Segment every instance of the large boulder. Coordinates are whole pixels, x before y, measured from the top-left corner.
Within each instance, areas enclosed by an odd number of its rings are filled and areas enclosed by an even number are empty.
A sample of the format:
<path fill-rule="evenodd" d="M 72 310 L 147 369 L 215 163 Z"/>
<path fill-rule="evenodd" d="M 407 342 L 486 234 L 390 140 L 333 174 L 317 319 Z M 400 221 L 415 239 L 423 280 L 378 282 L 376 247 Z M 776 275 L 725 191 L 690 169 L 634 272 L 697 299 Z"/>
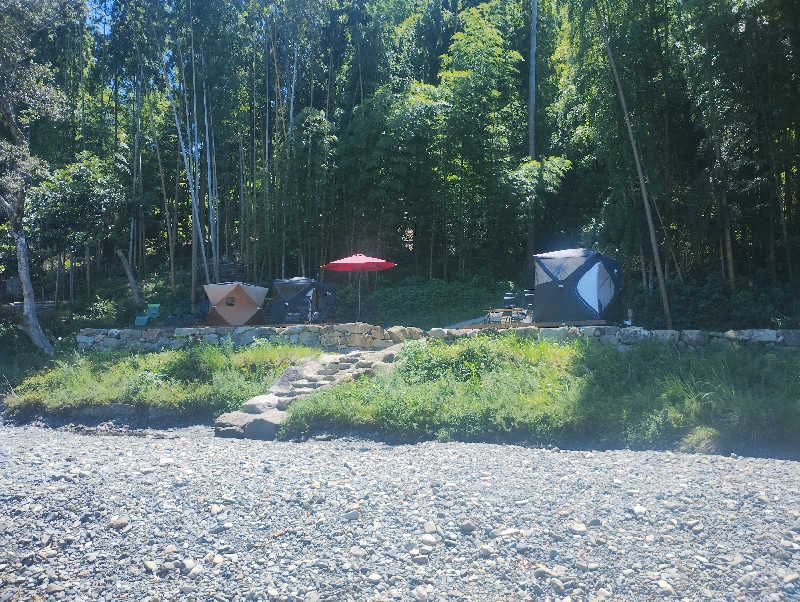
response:
<path fill-rule="evenodd" d="M 514 334 L 519 338 L 537 339 L 539 335 L 539 328 L 534 326 L 522 326 L 514 329 Z M 477 329 L 469 332 L 481 332 Z"/>
<path fill-rule="evenodd" d="M 402 326 L 394 326 L 389 328 L 385 331 L 387 336 L 395 343 L 399 343 L 404 341 L 410 338 L 409 334 L 408 329 Z"/>
<path fill-rule="evenodd" d="M 347 345 L 354 347 L 368 349 L 372 348 L 374 338 L 368 334 L 355 333 L 350 335 L 347 340 Z"/>
<path fill-rule="evenodd" d="M 241 411 L 250 414 L 260 414 L 276 407 L 277 405 L 277 397 L 272 394 L 268 393 L 253 397 L 243 404 Z"/>
<path fill-rule="evenodd" d="M 647 339 L 651 337 L 651 333 L 649 330 L 639 327 L 631 326 L 633 327 L 621 328 L 618 333 L 620 343 L 628 345 L 643 340 Z"/>
<path fill-rule="evenodd" d="M 778 342 L 778 331 L 769 329 L 746 329 L 744 330 L 730 330 L 725 332 L 724 336 L 730 340 L 737 340 L 755 343 L 774 343 Z"/>
<path fill-rule="evenodd" d="M 662 342 L 667 343 L 676 344 L 678 341 L 680 335 L 679 331 L 673 330 L 652 330 L 652 336 L 653 338 Z"/>
<path fill-rule="evenodd" d="M 251 414 L 243 412 L 233 412 L 221 415 L 215 422 L 215 436 L 230 437 L 269 440 L 275 439 L 278 429 L 287 416 L 287 412 L 273 409 L 257 414 Z"/>
<path fill-rule="evenodd" d="M 579 337 L 581 333 L 576 327 L 571 327 L 561 326 L 563 327 L 549 328 L 539 328 L 539 338 L 545 340 L 550 340 L 561 341 L 573 339 Z"/>
<path fill-rule="evenodd" d="M 362 322 L 357 322 L 355 323 L 343 323 L 334 325 L 334 330 L 337 332 L 341 332 L 347 334 L 367 334 L 373 326 Z"/>
<path fill-rule="evenodd" d="M 388 338 L 386 334 L 384 329 L 380 326 L 372 326 L 369 330 L 369 334 L 375 339 L 383 339 Z"/>
<path fill-rule="evenodd" d="M 800 329 L 786 329 L 778 331 L 778 335 L 780 340 L 784 345 L 789 346 L 796 346 L 800 345 Z"/>
<path fill-rule="evenodd" d="M 424 337 L 424 331 L 417 327 L 405 327 L 408 334 L 408 338 L 415 340 L 420 339 Z"/>
<path fill-rule="evenodd" d="M 680 334 L 680 342 L 694 348 L 705 345 L 708 341 L 709 337 L 707 332 L 699 330 L 683 330 Z"/>

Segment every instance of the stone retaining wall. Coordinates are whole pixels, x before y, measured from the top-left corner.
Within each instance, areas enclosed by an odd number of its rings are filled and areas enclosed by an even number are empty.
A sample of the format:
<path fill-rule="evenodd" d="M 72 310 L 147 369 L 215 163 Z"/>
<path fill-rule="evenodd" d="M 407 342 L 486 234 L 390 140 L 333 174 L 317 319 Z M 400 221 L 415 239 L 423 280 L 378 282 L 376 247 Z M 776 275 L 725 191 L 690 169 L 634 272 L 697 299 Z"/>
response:
<path fill-rule="evenodd" d="M 463 337 L 494 336 L 509 329 L 448 329 L 434 328 L 426 332 L 416 327 L 395 326 L 387 329 L 359 322 L 330 325 L 298 325 L 282 327 L 259 326 L 132 329 L 82 329 L 77 336 L 78 349 L 82 351 L 104 351 L 126 348 L 153 351 L 164 349 L 178 349 L 199 343 L 220 344 L 230 338 L 235 346 L 247 345 L 257 338 L 279 343 L 291 343 L 333 351 L 370 350 L 384 349 L 399 342 L 427 337 L 451 342 Z M 638 341 L 652 339 L 674 344 L 680 350 L 695 350 L 709 344 L 730 345 L 734 343 L 793 350 L 800 346 L 800 330 L 786 330 L 754 329 L 720 332 L 696 330 L 648 330 L 638 327 L 595 326 L 579 327 L 544 328 L 523 326 L 513 329 L 517 336 L 551 340 L 567 340 L 578 337 L 590 337 L 604 343 L 616 345 L 623 349 Z"/>
<path fill-rule="evenodd" d="M 388 329 L 359 322 L 330 325 L 297 325 L 282 327 L 260 326 L 129 329 L 81 329 L 76 338 L 79 351 L 106 351 L 126 348 L 153 351 L 164 349 L 178 349 L 199 343 L 220 344 L 230 339 L 234 346 L 248 345 L 257 338 L 279 343 L 289 343 L 338 351 L 347 351 L 359 349 L 380 350 L 402 341 L 422 338 L 425 334 L 420 328 L 393 327 Z"/>
<path fill-rule="evenodd" d="M 569 340 L 579 337 L 589 337 L 604 343 L 612 344 L 624 349 L 639 341 L 651 339 L 673 344 L 680 350 L 695 350 L 710 344 L 729 345 L 737 344 L 756 345 L 768 348 L 772 347 L 795 351 L 800 345 L 800 329 L 793 330 L 785 329 L 781 330 L 761 329 L 730 330 L 725 332 L 696 330 L 649 330 L 639 327 L 594 326 L 549 328 L 525 327 L 513 328 L 517 336 L 548 340 Z M 472 336 L 488 330 L 458 330 L 434 328 L 426 333 L 428 337 L 451 341 L 466 336 Z M 501 332 L 491 328 L 488 332 Z"/>

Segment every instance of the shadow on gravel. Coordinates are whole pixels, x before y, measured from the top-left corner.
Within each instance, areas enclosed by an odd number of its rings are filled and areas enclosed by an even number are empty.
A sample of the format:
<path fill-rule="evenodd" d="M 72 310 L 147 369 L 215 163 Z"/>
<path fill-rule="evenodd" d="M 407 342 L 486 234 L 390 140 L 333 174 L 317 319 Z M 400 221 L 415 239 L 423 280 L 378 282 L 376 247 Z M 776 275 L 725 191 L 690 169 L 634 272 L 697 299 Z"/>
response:
<path fill-rule="evenodd" d="M 383 443 L 390 446 L 411 445 L 429 442 L 434 442 L 442 444 L 453 443 L 508 445 L 536 449 L 545 449 L 553 451 L 610 451 L 617 450 L 652 451 L 682 453 L 692 453 L 704 455 L 728 455 L 796 461 L 800 461 L 800 450 L 797 446 L 783 445 L 754 447 L 740 446 L 735 448 L 705 452 L 680 452 L 679 450 L 666 447 L 639 447 L 635 448 L 603 445 L 597 441 L 577 440 L 560 442 L 559 446 L 525 438 L 513 437 L 498 437 L 466 440 L 456 439 L 444 441 L 433 438 L 412 438 L 379 430 L 357 429 L 325 429 L 310 433 L 304 436 L 288 438 L 287 441 L 299 444 L 317 441 L 348 440 Z"/>
<path fill-rule="evenodd" d="M 0 399 L 0 425 L 16 427 L 31 426 L 85 434 L 135 436 L 153 436 L 153 431 L 188 429 L 192 427 L 210 427 L 213 423 L 213 414 L 178 415 L 166 415 L 154 417 L 135 411 L 126 412 L 122 415 L 112 415 L 108 412 L 67 412 L 59 414 L 44 414 L 32 412 L 8 414 Z"/>

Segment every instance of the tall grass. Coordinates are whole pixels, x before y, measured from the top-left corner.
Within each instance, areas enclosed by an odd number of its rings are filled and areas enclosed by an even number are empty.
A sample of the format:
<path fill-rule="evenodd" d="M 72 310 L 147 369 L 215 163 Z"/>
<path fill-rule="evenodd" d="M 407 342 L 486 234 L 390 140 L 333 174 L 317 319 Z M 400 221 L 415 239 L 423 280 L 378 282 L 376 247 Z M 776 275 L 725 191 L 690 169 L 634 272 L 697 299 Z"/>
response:
<path fill-rule="evenodd" d="M 236 350 L 229 344 L 221 346 L 202 345 L 183 350 L 164 351 L 156 353 L 110 353 L 74 354 L 56 362 L 54 366 L 30 376 L 21 382 L 4 401 L 11 412 L 33 411 L 53 411 L 90 405 L 102 405 L 115 402 L 172 408 L 177 412 L 215 415 L 237 409 L 250 397 L 264 393 L 286 367 L 302 359 L 316 356 L 318 351 L 291 345 L 276 345 L 257 340 L 252 346 Z"/>
<path fill-rule="evenodd" d="M 377 430 L 414 439 L 434 438 L 468 440 L 510 439 L 556 443 L 581 442 L 592 445 L 667 448 L 704 432 L 715 434 L 722 443 L 735 447 L 794 442 L 800 429 L 800 356 L 795 353 L 764 353 L 748 348 L 711 348 L 699 353 L 680 353 L 672 347 L 656 342 L 641 343 L 628 352 L 584 340 L 562 343 L 518 339 L 512 333 L 493 339 L 478 337 L 447 346 L 435 341 L 408 343 L 400 354 L 397 370 L 314 394 L 293 404 L 281 434 L 288 437 L 325 429 L 347 428 Z"/>

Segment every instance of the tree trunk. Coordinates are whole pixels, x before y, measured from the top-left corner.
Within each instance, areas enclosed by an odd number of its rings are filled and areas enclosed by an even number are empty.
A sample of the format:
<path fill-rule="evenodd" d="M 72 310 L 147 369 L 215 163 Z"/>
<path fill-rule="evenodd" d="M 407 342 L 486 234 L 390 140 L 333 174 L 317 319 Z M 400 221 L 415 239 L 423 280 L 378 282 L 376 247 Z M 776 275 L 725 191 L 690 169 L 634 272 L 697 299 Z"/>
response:
<path fill-rule="evenodd" d="M 139 172 L 140 166 L 140 134 L 142 99 L 142 92 L 141 67 L 138 72 L 134 83 L 135 87 L 136 102 L 135 109 L 135 138 L 132 167 L 131 203 L 135 204 L 137 196 L 137 178 L 142 178 Z M 132 219 L 132 225 L 131 238 L 129 244 L 128 262 L 135 268 L 136 264 L 135 243 L 139 238 L 134 238 L 133 225 L 135 223 Z"/>
<path fill-rule="evenodd" d="M 60 281 L 60 277 L 61 271 L 63 267 L 63 261 L 62 254 L 59 252 L 57 259 L 56 270 L 55 293 L 54 298 L 54 303 L 58 304 L 60 289 L 59 291 Z"/>
<path fill-rule="evenodd" d="M 216 151 L 216 147 L 214 131 L 213 116 L 212 112 L 210 118 L 211 138 L 212 176 L 212 182 L 214 203 L 216 220 L 215 229 L 216 230 L 214 255 L 216 259 L 216 266 L 217 276 L 219 279 L 219 266 L 220 254 L 219 250 L 220 242 L 220 217 L 221 213 L 220 206 L 220 199 L 217 174 Z"/>
<path fill-rule="evenodd" d="M 136 305 L 143 306 L 144 302 L 140 294 L 136 280 L 124 253 L 119 248 L 115 249 L 115 253 L 118 257 L 126 274 L 133 299 Z"/>
<path fill-rule="evenodd" d="M 193 115 L 192 113 L 193 126 L 192 130 L 187 132 L 191 143 L 190 146 L 193 150 L 193 182 L 192 186 L 193 194 L 193 216 L 194 226 L 196 230 L 206 283 L 210 283 L 210 277 L 204 242 L 204 237 L 202 233 L 199 206 L 199 187 L 200 183 L 199 154 L 199 130 L 197 122 L 197 100 L 195 55 L 194 50 L 192 2 L 189 0 L 188 6 L 190 22 L 191 55 L 192 75 Z M 192 140 L 192 132 L 194 132 L 194 136 Z"/>
<path fill-rule="evenodd" d="M 154 143 L 156 151 L 158 167 L 160 176 L 165 216 L 165 224 L 167 231 L 168 239 L 170 271 L 170 282 L 172 293 L 176 293 L 174 262 L 176 239 L 176 233 L 173 225 L 175 216 L 171 216 L 166 190 L 166 184 L 165 175 L 163 167 L 157 133 L 153 116 L 152 103 L 149 103 L 150 107 L 151 125 Z"/>
<path fill-rule="evenodd" d="M 244 195 L 244 165 L 243 142 L 242 137 L 241 124 L 239 124 L 239 130 L 238 134 L 239 144 L 239 198 L 240 202 L 239 223 L 240 251 L 240 258 L 242 262 L 247 263 L 246 244 L 247 237 L 246 234 L 246 221 Z"/>
<path fill-rule="evenodd" d="M 790 284 L 793 280 L 792 249 L 791 241 L 788 232 L 786 212 L 781 197 L 781 192 L 783 188 L 783 195 L 786 200 L 785 204 L 786 208 L 790 206 L 789 200 L 787 192 L 788 187 L 781 186 L 781 179 L 778 170 L 773 151 L 772 168 L 776 184 L 775 196 L 776 208 L 778 213 L 787 268 L 787 279 Z"/>
<path fill-rule="evenodd" d="M 218 228 L 217 227 L 217 217 L 215 211 L 215 202 L 213 192 L 211 150 L 206 88 L 206 79 L 204 73 L 203 80 L 203 102 L 204 114 L 207 180 L 207 193 L 209 217 L 210 242 L 212 261 L 212 273 L 216 282 L 220 282 L 219 273 L 219 261 L 216 253 L 218 248 L 217 241 Z M 203 58 L 203 65 L 205 68 L 205 62 Z"/>
<path fill-rule="evenodd" d="M 639 248 L 640 258 L 640 266 L 642 281 L 643 291 L 647 290 L 647 270 L 645 254 L 643 245 L 640 244 L 640 250 Z"/>
<path fill-rule="evenodd" d="M 89 245 L 87 242 L 84 246 L 84 264 L 86 283 L 86 289 L 87 299 L 91 299 L 91 271 L 90 254 Z"/>
<path fill-rule="evenodd" d="M 636 168 L 638 178 L 649 231 L 654 263 L 660 291 L 662 303 L 668 329 L 672 329 L 672 318 L 660 257 L 654 225 L 639 153 L 632 127 L 630 116 L 611 48 L 609 37 L 596 4 L 594 8 L 602 31 L 605 45 L 623 114 Z"/>
<path fill-rule="evenodd" d="M 70 250 L 70 254 L 69 255 L 70 259 L 69 274 L 69 290 L 70 304 L 74 306 L 74 275 L 75 259 L 75 255 L 74 250 Z"/>
<path fill-rule="evenodd" d="M 191 300 L 191 310 L 193 314 L 196 310 L 197 273 L 197 246 L 198 234 L 197 230 L 194 226 L 192 229 L 191 258 L 191 292 L 190 296 Z"/>
<path fill-rule="evenodd" d="M 721 204 L 723 223 L 723 229 L 724 247 L 727 269 L 727 274 L 729 286 L 731 293 L 735 292 L 736 287 L 732 243 L 730 219 L 729 209 L 727 199 L 727 191 L 723 185 L 720 198 Z"/>
<path fill-rule="evenodd" d="M 529 152 L 531 159 L 535 159 L 535 102 L 536 80 L 536 64 L 537 42 L 538 8 L 538 0 L 532 0 L 531 29 L 530 34 L 531 38 L 530 42 L 529 87 L 529 105 L 528 126 L 529 130 L 528 134 Z"/>
<path fill-rule="evenodd" d="M 264 34 L 265 38 L 264 43 L 264 63 L 265 85 L 265 121 L 264 144 L 264 172 L 263 176 L 264 184 L 265 222 L 264 231 L 266 250 L 267 274 L 267 281 L 271 283 L 272 275 L 272 246 L 271 233 L 270 166 L 269 148 L 270 136 L 270 99 L 269 76 L 269 51 L 267 26 L 265 20 Z"/>
<path fill-rule="evenodd" d="M 30 276 L 29 253 L 24 232 L 20 229 L 16 229 L 13 233 L 16 245 L 18 265 L 18 271 L 23 293 L 23 329 L 37 348 L 41 350 L 48 355 L 54 355 L 55 351 L 40 325 L 38 318 L 33 287 Z"/>
<path fill-rule="evenodd" d="M 136 222 L 135 218 L 130 218 L 129 235 L 129 239 L 127 259 L 129 264 L 135 261 L 134 248 L 134 237 Z"/>
<path fill-rule="evenodd" d="M 188 148 L 182 134 L 182 130 L 178 116 L 176 106 L 172 97 L 171 92 L 168 88 L 168 97 L 172 106 L 175 123 L 184 163 L 185 170 L 190 193 L 192 198 L 192 228 L 199 232 L 200 227 L 199 212 L 199 204 L 197 188 L 197 180 L 193 163 L 196 167 L 196 161 L 191 161 L 188 152 Z M 206 284 L 210 282 L 209 274 L 204 245 L 202 236 L 198 236 L 206 281 Z M 189 136 L 191 144 L 191 132 L 186 132 Z"/>

